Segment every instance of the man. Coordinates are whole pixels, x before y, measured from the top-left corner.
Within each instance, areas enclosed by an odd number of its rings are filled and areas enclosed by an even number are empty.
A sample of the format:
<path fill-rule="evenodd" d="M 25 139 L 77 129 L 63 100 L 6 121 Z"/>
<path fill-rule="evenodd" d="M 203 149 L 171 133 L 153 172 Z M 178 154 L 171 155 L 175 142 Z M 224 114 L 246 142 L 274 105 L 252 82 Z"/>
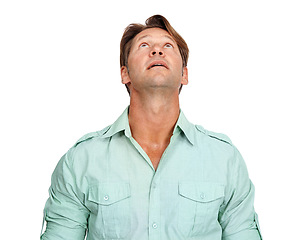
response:
<path fill-rule="evenodd" d="M 124 32 L 121 43 L 121 77 L 130 95 L 130 105 L 114 124 L 100 131 L 85 135 L 62 157 L 53 174 L 50 195 L 45 207 L 44 216 L 47 223 L 46 230 L 40 239 L 49 240 L 82 240 L 87 235 L 87 240 L 110 239 L 159 240 L 203 239 L 216 240 L 261 240 L 256 213 L 253 207 L 254 190 L 241 155 L 226 136 L 208 131 L 200 126 L 191 124 L 185 117 L 179 106 L 179 93 L 183 85 L 188 83 L 187 61 L 188 57 L 188 48 L 182 37 L 175 31 L 164 17 L 155 14 L 146 21 L 146 25 L 136 24 L 129 25 Z"/>

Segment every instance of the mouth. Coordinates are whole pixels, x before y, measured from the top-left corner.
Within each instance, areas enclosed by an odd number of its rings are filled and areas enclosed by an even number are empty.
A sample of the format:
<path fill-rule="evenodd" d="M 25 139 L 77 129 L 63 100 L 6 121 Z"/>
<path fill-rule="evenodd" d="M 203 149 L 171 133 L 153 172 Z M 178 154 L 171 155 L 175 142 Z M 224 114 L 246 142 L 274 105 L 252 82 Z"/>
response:
<path fill-rule="evenodd" d="M 163 61 L 155 61 L 153 62 L 149 65 L 147 69 L 149 70 L 149 69 L 157 67 L 163 67 L 167 69 L 168 69 L 168 68 L 167 64 Z"/>

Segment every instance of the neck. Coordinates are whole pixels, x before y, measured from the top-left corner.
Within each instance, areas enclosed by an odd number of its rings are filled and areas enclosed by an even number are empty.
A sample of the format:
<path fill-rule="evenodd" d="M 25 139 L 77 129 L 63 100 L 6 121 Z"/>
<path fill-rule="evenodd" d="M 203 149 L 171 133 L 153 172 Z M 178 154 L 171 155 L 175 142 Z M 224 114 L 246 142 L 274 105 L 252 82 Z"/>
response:
<path fill-rule="evenodd" d="M 137 142 L 141 142 L 146 145 L 151 144 L 164 145 L 168 144 L 172 135 L 174 127 L 178 119 L 180 110 L 179 105 L 179 99 L 178 92 L 172 95 L 167 96 L 148 95 L 144 96 L 132 91 L 130 100 L 129 119 L 130 128 L 133 136 Z"/>

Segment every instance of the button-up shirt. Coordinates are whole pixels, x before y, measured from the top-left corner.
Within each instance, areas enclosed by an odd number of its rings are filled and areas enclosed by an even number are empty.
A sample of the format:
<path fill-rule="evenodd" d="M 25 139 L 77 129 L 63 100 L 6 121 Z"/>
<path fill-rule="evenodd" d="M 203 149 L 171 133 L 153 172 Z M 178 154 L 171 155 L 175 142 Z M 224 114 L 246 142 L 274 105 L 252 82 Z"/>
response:
<path fill-rule="evenodd" d="M 249 178 L 245 164 L 239 152 L 225 135 L 207 131 L 203 127 L 190 123 L 181 111 L 168 146 L 161 158 L 156 172 L 148 156 L 132 136 L 128 120 L 128 107 L 117 121 L 103 130 L 85 135 L 61 158 L 52 176 L 51 186 L 49 190 L 50 197 L 47 201 L 44 211 L 44 218 L 47 223 L 45 232 L 40 237 L 44 240 L 84 240 L 114 239 L 145 240 L 186 240 L 190 239 L 231 240 L 257 240 L 261 239 L 257 217 L 253 207 L 254 197 L 254 187 Z"/>

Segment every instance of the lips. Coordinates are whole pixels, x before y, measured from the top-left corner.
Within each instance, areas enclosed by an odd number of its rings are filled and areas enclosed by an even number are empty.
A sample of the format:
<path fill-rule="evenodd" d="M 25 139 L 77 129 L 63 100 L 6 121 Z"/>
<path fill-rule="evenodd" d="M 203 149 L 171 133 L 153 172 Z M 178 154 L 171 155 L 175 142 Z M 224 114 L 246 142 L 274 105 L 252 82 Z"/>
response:
<path fill-rule="evenodd" d="M 149 70 L 150 69 L 156 67 L 166 67 L 164 68 L 169 69 L 167 65 L 164 61 L 154 61 L 152 62 L 151 62 L 147 69 Z"/>

